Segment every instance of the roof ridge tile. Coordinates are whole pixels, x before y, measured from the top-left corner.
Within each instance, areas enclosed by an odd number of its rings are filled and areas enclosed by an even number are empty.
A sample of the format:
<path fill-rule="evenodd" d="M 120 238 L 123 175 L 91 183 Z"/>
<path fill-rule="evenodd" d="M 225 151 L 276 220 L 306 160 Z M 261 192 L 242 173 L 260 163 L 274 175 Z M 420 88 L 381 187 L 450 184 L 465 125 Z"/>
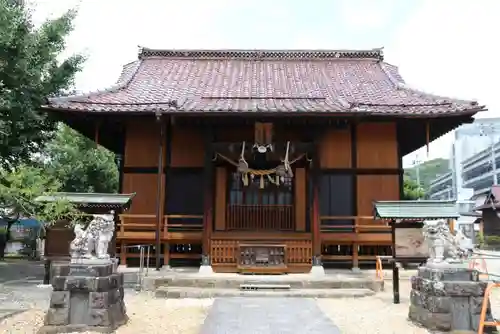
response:
<path fill-rule="evenodd" d="M 158 49 L 140 48 L 138 58 L 141 59 L 155 57 L 181 59 L 243 59 L 264 60 L 268 59 L 273 60 L 314 60 L 337 59 L 369 59 L 383 61 L 383 55 L 382 48 L 378 48 L 366 50 L 333 50 L 325 49 L 309 50 L 291 49 L 287 50 L 257 49 L 253 50 L 249 49 L 221 49 L 217 50 L 191 49 Z"/>

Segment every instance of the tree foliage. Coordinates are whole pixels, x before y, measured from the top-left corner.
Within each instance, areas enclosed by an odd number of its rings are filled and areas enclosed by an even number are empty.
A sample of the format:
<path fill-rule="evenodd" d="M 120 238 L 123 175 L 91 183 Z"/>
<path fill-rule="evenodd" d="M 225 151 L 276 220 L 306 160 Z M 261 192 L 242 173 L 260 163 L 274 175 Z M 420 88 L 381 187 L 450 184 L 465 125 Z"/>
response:
<path fill-rule="evenodd" d="M 41 106 L 45 104 L 47 97 L 63 94 L 73 88 L 74 76 L 82 67 L 85 58 L 80 55 L 73 55 L 61 61 L 61 54 L 65 46 L 65 39 L 72 30 L 76 13 L 73 9 L 58 18 L 47 21 L 37 28 L 33 25 L 30 11 L 20 1 L 0 0 L 0 211 L 0 216 L 12 223 L 18 216 L 31 217 L 47 223 L 54 222 L 62 218 L 70 218 L 78 213 L 74 206 L 64 200 L 48 203 L 41 203 L 34 200 L 39 196 L 62 190 L 64 185 L 54 173 L 49 173 L 45 165 L 34 166 L 34 155 L 40 154 L 43 148 L 54 135 L 57 125 L 56 120 L 48 114 L 41 111 Z"/>
<path fill-rule="evenodd" d="M 61 184 L 55 179 L 46 175 L 41 168 L 24 165 L 22 165 L 9 171 L 3 170 L 0 171 L 0 203 L 2 203 L 2 217 L 11 223 L 15 221 L 21 216 L 34 218 L 42 222 L 51 223 L 63 219 L 74 220 L 79 214 L 75 207 L 70 203 L 64 200 L 49 202 L 42 202 L 36 201 L 37 197 L 59 191 Z"/>
<path fill-rule="evenodd" d="M 62 61 L 57 60 L 65 46 L 65 39 L 73 28 L 72 22 L 76 14 L 74 10 L 69 11 L 60 17 L 46 22 L 36 29 L 32 23 L 31 15 L 28 9 L 16 1 L 8 0 L 0 0 L 0 158 L 0 165 L 6 168 L 11 168 L 18 164 L 29 160 L 53 134 L 56 124 L 55 120 L 49 115 L 40 111 L 40 107 L 45 103 L 47 97 L 62 93 L 72 88 L 75 74 L 81 69 L 84 59 L 82 55 L 74 55 Z"/>
<path fill-rule="evenodd" d="M 404 200 L 414 200 L 421 199 L 424 197 L 425 193 L 424 189 L 420 186 L 418 185 L 416 181 L 405 175 L 404 178 Z"/>
<path fill-rule="evenodd" d="M 422 163 L 418 165 L 419 173 L 420 183 L 424 193 L 427 195 L 431 181 L 440 175 L 444 174 L 450 171 L 449 166 L 449 159 L 437 158 Z M 405 174 L 407 178 L 417 183 L 417 167 L 413 167 L 405 170 Z"/>
<path fill-rule="evenodd" d="M 71 192 L 90 192 L 113 193 L 118 192 L 118 170 L 115 161 L 115 155 L 111 152 L 75 131 L 67 126 L 61 124 L 53 140 L 49 142 L 44 151 L 41 162 L 47 174 L 61 183 L 60 191 Z"/>

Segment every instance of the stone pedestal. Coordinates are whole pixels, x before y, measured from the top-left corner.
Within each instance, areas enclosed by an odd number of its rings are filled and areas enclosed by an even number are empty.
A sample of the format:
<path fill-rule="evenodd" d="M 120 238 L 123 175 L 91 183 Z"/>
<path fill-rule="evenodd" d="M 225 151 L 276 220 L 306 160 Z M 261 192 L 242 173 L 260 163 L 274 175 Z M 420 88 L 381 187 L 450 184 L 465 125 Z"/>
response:
<path fill-rule="evenodd" d="M 481 309 L 487 282 L 478 282 L 478 272 L 467 268 L 466 264 L 428 264 L 419 268 L 417 276 L 412 277 L 412 288 L 410 298 L 409 318 L 414 322 L 428 329 L 456 333 L 477 333 Z M 486 320 L 492 318 L 489 305 Z M 485 327 L 485 333 L 489 333 L 493 328 Z"/>
<path fill-rule="evenodd" d="M 116 264 L 111 261 L 83 261 L 79 263 L 63 264 L 54 265 L 52 269 L 52 283 L 53 291 L 51 296 L 50 305 L 45 318 L 45 323 L 38 333 L 59 333 L 92 331 L 110 333 L 114 331 L 128 320 L 124 301 L 123 274 L 116 271 Z"/>

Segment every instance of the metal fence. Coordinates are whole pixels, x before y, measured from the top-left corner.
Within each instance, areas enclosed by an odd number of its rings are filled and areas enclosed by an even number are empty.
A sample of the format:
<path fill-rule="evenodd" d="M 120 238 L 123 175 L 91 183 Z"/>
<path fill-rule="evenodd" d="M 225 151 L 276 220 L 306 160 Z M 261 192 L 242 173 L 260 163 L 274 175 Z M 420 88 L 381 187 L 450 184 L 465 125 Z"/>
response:
<path fill-rule="evenodd" d="M 132 249 L 139 248 L 139 270 L 137 275 L 137 279 L 135 287 L 136 291 L 141 291 L 143 284 L 143 279 L 149 275 L 149 269 L 151 250 L 155 246 L 151 244 L 140 244 L 138 245 L 127 245 L 126 248 Z"/>

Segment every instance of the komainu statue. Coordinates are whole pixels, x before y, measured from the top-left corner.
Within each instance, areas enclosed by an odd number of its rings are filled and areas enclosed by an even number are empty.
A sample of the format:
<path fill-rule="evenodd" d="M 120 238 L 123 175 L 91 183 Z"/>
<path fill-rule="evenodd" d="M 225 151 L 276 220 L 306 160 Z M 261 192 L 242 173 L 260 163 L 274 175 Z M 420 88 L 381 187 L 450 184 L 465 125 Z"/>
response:
<path fill-rule="evenodd" d="M 455 262 L 459 262 L 463 252 L 458 239 L 459 235 L 455 236 L 451 233 L 448 225 L 446 221 L 441 219 L 442 220 L 428 221 L 424 221 L 423 232 L 424 237 L 429 247 L 429 256 L 428 263 Z"/>
<path fill-rule="evenodd" d="M 108 246 L 113 237 L 115 227 L 114 222 L 114 213 L 112 210 L 110 214 L 98 215 L 93 215 L 93 219 L 84 230 L 81 224 L 76 224 L 74 230 L 75 236 L 74 240 L 70 243 L 70 252 L 72 260 L 81 258 L 88 259 L 96 258 L 103 259 L 109 259 Z"/>

